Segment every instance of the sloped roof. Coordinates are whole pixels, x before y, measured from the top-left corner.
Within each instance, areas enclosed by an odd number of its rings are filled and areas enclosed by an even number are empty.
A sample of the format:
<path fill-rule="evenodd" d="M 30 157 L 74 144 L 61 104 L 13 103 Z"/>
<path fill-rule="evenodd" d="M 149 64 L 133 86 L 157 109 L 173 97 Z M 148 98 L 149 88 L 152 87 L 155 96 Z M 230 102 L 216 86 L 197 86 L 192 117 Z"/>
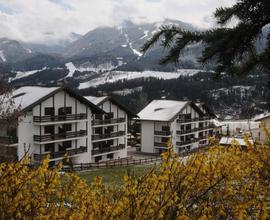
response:
<path fill-rule="evenodd" d="M 170 121 L 187 105 L 191 103 L 188 101 L 181 101 L 161 100 L 153 100 L 152 102 L 145 107 L 142 111 L 138 113 L 140 120 L 162 121 Z"/>
<path fill-rule="evenodd" d="M 86 99 L 98 106 L 102 105 L 102 104 L 108 100 L 114 104 L 127 113 L 129 117 L 133 117 L 134 118 L 138 117 L 135 113 L 131 112 L 128 108 L 124 106 L 112 97 L 110 96 L 94 97 L 96 96 L 85 96 Z"/>
<path fill-rule="evenodd" d="M 98 97 L 94 96 L 84 96 L 85 98 L 91 102 L 96 105 L 101 105 L 99 104 L 104 102 L 102 101 L 104 101 L 109 97 L 107 96 Z"/>
<path fill-rule="evenodd" d="M 202 110 L 202 109 L 205 110 L 206 113 L 210 116 L 216 118 L 217 117 L 210 108 L 209 108 L 204 104 L 206 103 L 201 102 L 197 102 L 196 105 L 198 107 Z"/>
<path fill-rule="evenodd" d="M 270 117 L 270 111 L 269 113 L 263 114 L 255 118 L 255 121 L 260 121 L 266 118 Z"/>
<path fill-rule="evenodd" d="M 245 138 L 241 138 L 227 137 L 222 137 L 219 143 L 222 145 L 230 145 L 234 142 L 238 143 L 241 146 L 245 146 L 247 145 L 244 139 Z M 253 144 L 253 140 L 249 139 L 248 141 L 252 144 Z"/>
<path fill-rule="evenodd" d="M 23 109 L 24 109 L 32 104 L 36 102 L 42 98 L 59 89 L 61 87 L 54 87 L 48 88 L 44 87 L 32 86 L 25 86 L 27 87 L 22 87 L 13 91 L 12 96 L 13 94 L 13 99 L 16 107 L 20 106 L 22 110 Z"/>
<path fill-rule="evenodd" d="M 67 92 L 68 94 L 77 99 L 81 102 L 89 106 L 92 110 L 92 111 L 100 113 L 105 113 L 105 112 L 88 100 L 71 89 L 66 87 L 50 87 L 28 86 L 24 86 L 26 87 L 21 87 L 17 89 L 12 92 L 12 97 L 14 101 L 16 107 L 20 107 L 22 111 L 26 111 L 29 110 L 48 98 L 53 95 L 62 90 Z"/>

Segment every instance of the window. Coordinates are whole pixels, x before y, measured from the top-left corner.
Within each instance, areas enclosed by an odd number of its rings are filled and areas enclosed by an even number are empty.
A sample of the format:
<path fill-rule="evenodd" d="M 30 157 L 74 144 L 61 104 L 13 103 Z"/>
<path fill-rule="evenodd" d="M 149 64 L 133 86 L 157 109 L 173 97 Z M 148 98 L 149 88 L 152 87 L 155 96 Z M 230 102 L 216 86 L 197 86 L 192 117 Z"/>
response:
<path fill-rule="evenodd" d="M 72 114 L 72 107 L 62 107 L 58 109 L 58 113 L 59 115 L 63 115 Z"/>
<path fill-rule="evenodd" d="M 113 159 L 113 157 L 114 159 L 113 154 L 108 154 L 107 157 L 109 159 Z"/>
<path fill-rule="evenodd" d="M 54 134 L 54 125 L 47 125 L 49 126 L 45 126 L 44 129 L 44 133 L 47 134 Z"/>
<path fill-rule="evenodd" d="M 98 156 L 96 157 L 95 158 L 95 162 L 100 162 L 98 161 L 102 160 L 102 156 Z"/>
<path fill-rule="evenodd" d="M 107 134 L 113 132 L 114 128 L 113 126 L 108 126 L 105 130 L 106 135 Z"/>
<path fill-rule="evenodd" d="M 162 137 L 161 140 L 162 143 L 167 143 L 168 142 L 168 138 Z"/>
<path fill-rule="evenodd" d="M 55 116 L 53 115 L 55 115 L 55 111 L 54 107 L 46 107 L 44 111 L 45 111 L 45 115 Z"/>
<path fill-rule="evenodd" d="M 72 141 L 64 141 L 63 144 L 64 148 L 71 148 L 72 146 Z"/>
<path fill-rule="evenodd" d="M 113 140 L 108 140 L 107 143 L 107 145 L 112 146 L 113 144 Z"/>
<path fill-rule="evenodd" d="M 63 127 L 63 129 L 65 132 L 72 131 L 72 124 L 64 124 Z"/>
<path fill-rule="evenodd" d="M 103 118 L 102 119 L 102 114 L 95 114 L 95 119 L 102 120 Z"/>
<path fill-rule="evenodd" d="M 47 152 L 54 152 L 54 143 L 49 143 L 51 144 L 45 144 L 44 147 L 44 151 Z"/>
<path fill-rule="evenodd" d="M 103 132 L 101 131 L 103 131 L 102 127 L 97 127 L 99 128 L 95 128 L 95 134 L 102 134 Z"/>
<path fill-rule="evenodd" d="M 112 119 L 114 117 L 114 113 L 112 112 L 105 114 L 105 119 Z"/>
<path fill-rule="evenodd" d="M 170 131 L 170 127 L 168 126 L 162 126 L 162 131 Z"/>

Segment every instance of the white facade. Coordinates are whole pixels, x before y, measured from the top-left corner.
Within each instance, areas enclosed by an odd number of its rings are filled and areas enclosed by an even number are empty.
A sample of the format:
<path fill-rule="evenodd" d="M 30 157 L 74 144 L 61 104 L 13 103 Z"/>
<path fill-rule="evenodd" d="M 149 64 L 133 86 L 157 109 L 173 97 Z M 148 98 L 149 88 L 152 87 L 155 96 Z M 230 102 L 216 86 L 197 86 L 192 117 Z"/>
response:
<path fill-rule="evenodd" d="M 183 102 L 164 100 L 155 100 L 138 114 L 141 122 L 141 151 L 148 153 L 161 153 L 168 149 L 167 143 L 169 139 L 171 139 L 175 152 L 180 153 L 186 150 L 191 150 L 208 144 L 208 136 L 211 135 L 213 128 L 210 122 L 210 117 L 199 109 L 196 105 L 189 102 Z"/>
<path fill-rule="evenodd" d="M 104 110 L 102 110 L 88 100 L 82 97 L 70 90 L 59 88 L 53 88 L 33 87 L 24 87 L 14 91 L 14 100 L 16 104 L 21 106 L 24 113 L 19 119 L 17 130 L 13 136 L 15 141 L 10 142 L 11 139 L 5 129 L 1 125 L 0 136 L 0 144 L 3 139 L 8 145 L 17 146 L 17 154 L 19 161 L 27 152 L 31 157 L 33 163 L 38 163 L 50 153 L 50 163 L 53 165 L 64 159 L 65 155 L 69 156 L 73 163 L 87 163 L 96 161 L 96 156 L 100 160 L 114 159 L 119 158 L 126 157 L 127 153 L 126 149 L 127 143 L 127 114 L 109 101 L 104 102 L 101 106 Z M 113 143 L 109 152 L 97 154 L 97 152 L 103 150 L 98 148 L 98 143 L 103 143 L 104 141 Z M 122 120 L 111 123 L 104 125 L 104 121 L 108 117 L 105 111 L 110 111 L 114 113 L 114 118 Z M 97 131 L 101 129 L 105 131 L 109 126 L 111 130 L 108 137 L 106 132 L 106 138 L 97 135 Z M 97 114 L 104 120 L 98 121 L 94 119 Z M 115 138 L 114 134 L 119 134 Z"/>
<path fill-rule="evenodd" d="M 92 136 L 93 153 L 92 155 L 93 161 L 96 161 L 112 159 L 117 159 L 127 157 L 127 143 L 128 121 L 128 116 L 127 112 L 116 103 L 112 98 L 106 97 L 97 97 L 89 96 L 85 98 L 97 105 L 100 108 L 108 114 L 106 115 L 94 114 L 93 122 Z"/>

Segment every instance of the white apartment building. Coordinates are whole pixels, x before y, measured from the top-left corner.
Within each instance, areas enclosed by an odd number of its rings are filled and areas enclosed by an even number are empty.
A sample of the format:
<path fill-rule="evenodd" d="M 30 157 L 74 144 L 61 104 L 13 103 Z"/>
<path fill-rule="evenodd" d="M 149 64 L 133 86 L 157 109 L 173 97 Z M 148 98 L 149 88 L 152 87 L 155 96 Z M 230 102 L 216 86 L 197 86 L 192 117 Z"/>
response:
<path fill-rule="evenodd" d="M 130 112 L 127 108 L 123 106 L 114 99 L 108 96 L 99 97 L 89 96 L 84 97 L 107 113 L 108 114 L 103 114 L 95 113 L 93 118 L 92 127 L 92 156 L 95 162 L 102 160 L 111 159 L 116 159 L 120 158 L 127 157 L 127 144 L 128 122 L 128 117 L 138 117 Z"/>
<path fill-rule="evenodd" d="M 94 162 L 92 145 L 92 119 L 94 114 L 104 114 L 105 112 L 89 101 L 75 92 L 67 88 L 59 87 L 46 88 L 42 87 L 22 87 L 12 92 L 14 102 L 16 107 L 20 107 L 22 114 L 18 119 L 18 126 L 14 129 L 8 129 L 8 124 L 3 120 L 1 121 L 0 136 L 0 145 L 17 146 L 17 156 L 19 160 L 24 156 L 26 152 L 31 156 L 33 163 L 38 163 L 50 153 L 50 166 L 62 160 L 66 153 L 74 163 L 81 163 Z"/>
<path fill-rule="evenodd" d="M 210 112 L 209 109 L 189 101 L 154 100 L 144 108 L 138 115 L 141 122 L 141 151 L 148 153 L 161 153 L 167 150 L 168 146 L 167 145 L 168 140 L 171 139 L 175 152 L 180 153 L 186 150 L 190 150 L 207 145 L 208 143 L 208 136 L 212 135 L 213 127 L 210 121 L 213 116 Z"/>

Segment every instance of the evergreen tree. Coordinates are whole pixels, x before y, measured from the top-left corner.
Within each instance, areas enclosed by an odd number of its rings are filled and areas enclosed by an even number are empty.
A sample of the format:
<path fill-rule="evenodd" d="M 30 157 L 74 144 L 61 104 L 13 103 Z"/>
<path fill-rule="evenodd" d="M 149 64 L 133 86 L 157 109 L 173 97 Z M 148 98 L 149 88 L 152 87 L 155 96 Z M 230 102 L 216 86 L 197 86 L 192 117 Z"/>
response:
<path fill-rule="evenodd" d="M 269 30 L 270 18 L 270 4 L 269 0 L 239 0 L 231 7 L 223 7 L 216 9 L 214 15 L 219 27 L 207 31 L 199 32 L 186 31 L 176 26 L 162 26 L 158 32 L 151 37 L 145 44 L 142 49 L 144 53 L 156 43 L 160 43 L 163 48 L 169 49 L 168 55 L 161 60 L 161 65 L 170 62 L 179 62 L 181 55 L 181 51 L 188 45 L 198 43 L 202 43 L 206 46 L 198 60 L 202 63 L 206 63 L 209 61 L 215 61 L 217 65 L 216 68 L 216 72 L 219 76 L 221 72 L 240 75 L 246 74 L 257 68 L 270 74 L 270 34 Z M 256 42 L 262 34 L 262 32 L 266 32 L 267 37 L 265 47 L 259 50 L 256 46 Z M 236 25 L 232 26 L 231 22 L 232 20 L 236 21 Z"/>

